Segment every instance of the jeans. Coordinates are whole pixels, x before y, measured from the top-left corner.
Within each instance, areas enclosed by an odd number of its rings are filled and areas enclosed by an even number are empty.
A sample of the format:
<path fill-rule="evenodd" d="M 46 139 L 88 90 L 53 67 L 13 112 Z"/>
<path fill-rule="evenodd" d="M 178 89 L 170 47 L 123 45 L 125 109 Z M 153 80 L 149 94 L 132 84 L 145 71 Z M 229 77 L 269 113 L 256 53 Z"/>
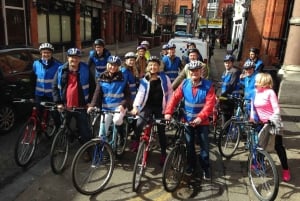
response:
<path fill-rule="evenodd" d="M 200 148 L 200 152 L 199 159 L 200 165 L 203 170 L 207 170 L 208 169 L 210 165 L 209 160 L 209 140 L 208 136 L 209 130 L 209 126 L 198 126 L 194 127 L 190 126 L 185 126 L 186 134 L 187 156 L 188 167 L 193 168 L 193 170 L 196 166 L 196 160 L 197 162 L 195 147 L 195 137 L 199 137 Z"/>

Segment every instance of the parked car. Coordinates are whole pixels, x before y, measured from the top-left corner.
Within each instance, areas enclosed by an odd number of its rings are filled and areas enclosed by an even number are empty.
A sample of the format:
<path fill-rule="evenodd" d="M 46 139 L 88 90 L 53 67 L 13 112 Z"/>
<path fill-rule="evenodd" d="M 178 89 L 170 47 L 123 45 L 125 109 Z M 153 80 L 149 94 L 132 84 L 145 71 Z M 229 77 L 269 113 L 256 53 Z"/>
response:
<path fill-rule="evenodd" d="M 17 98 L 32 98 L 32 90 L 33 88 L 30 83 L 30 77 L 32 70 L 32 65 L 34 60 L 40 58 L 40 54 L 38 50 L 33 48 L 12 48 L 8 49 L 0 49 L 0 69 L 1 73 L 0 80 L 1 85 L 0 88 L 1 97 L 0 102 L 0 133 L 6 133 L 10 131 L 13 127 L 15 123 L 17 117 L 23 116 L 27 111 L 23 106 L 13 104 L 13 100 Z"/>
<path fill-rule="evenodd" d="M 193 35 L 189 33 L 187 33 L 184 31 L 176 31 L 175 34 L 175 36 L 182 37 L 191 37 L 189 38 L 193 37 Z"/>

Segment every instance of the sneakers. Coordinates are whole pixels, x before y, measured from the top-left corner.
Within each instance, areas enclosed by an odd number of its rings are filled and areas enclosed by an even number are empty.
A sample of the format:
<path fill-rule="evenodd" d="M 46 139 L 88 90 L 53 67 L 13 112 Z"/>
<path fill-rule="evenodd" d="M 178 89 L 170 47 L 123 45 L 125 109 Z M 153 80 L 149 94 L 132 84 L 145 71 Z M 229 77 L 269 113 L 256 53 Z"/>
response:
<path fill-rule="evenodd" d="M 204 169 L 203 174 L 203 180 L 211 180 L 210 170 L 208 169 Z"/>
<path fill-rule="evenodd" d="M 137 152 L 138 151 L 139 143 L 138 141 L 133 141 L 130 147 L 132 148 L 130 148 L 132 152 Z"/>
<path fill-rule="evenodd" d="M 161 167 L 163 167 L 166 159 L 166 155 L 161 155 L 160 162 L 161 163 L 159 163 Z"/>
<path fill-rule="evenodd" d="M 286 182 L 290 181 L 291 178 L 290 171 L 289 169 L 285 170 L 282 170 L 282 180 Z"/>

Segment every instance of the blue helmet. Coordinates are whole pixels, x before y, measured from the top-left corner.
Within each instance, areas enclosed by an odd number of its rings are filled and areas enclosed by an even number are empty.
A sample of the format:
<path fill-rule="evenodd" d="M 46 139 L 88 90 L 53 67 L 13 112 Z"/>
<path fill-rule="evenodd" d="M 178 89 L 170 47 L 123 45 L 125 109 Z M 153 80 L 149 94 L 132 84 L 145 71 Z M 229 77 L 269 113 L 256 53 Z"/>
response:
<path fill-rule="evenodd" d="M 233 55 L 229 54 L 227 54 L 226 56 L 225 54 L 224 61 L 224 62 L 227 61 L 232 61 L 232 63 L 235 59 Z"/>
<path fill-rule="evenodd" d="M 113 64 L 117 64 L 119 67 L 121 64 L 121 59 L 117 56 L 109 56 L 107 62 L 108 63 Z"/>
<path fill-rule="evenodd" d="M 68 56 L 77 56 L 81 57 L 82 55 L 81 54 L 81 50 L 77 48 L 70 48 L 69 50 L 68 48 L 67 55 Z"/>
<path fill-rule="evenodd" d="M 196 61 L 192 61 L 189 63 L 188 64 L 188 68 L 189 70 L 200 69 L 202 68 L 202 62 L 201 62 L 197 60 Z"/>

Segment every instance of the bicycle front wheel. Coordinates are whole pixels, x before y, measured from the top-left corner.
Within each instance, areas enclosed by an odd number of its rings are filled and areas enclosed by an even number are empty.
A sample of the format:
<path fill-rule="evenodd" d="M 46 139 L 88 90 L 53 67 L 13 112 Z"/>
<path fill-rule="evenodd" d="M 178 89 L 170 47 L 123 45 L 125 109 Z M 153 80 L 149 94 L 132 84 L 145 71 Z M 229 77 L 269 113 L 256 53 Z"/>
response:
<path fill-rule="evenodd" d="M 186 161 L 186 149 L 184 145 L 178 145 L 180 146 L 175 146 L 170 152 L 168 155 L 164 164 L 162 175 L 162 182 L 164 187 L 167 192 L 173 192 L 176 190 L 180 183 L 182 179 L 184 173 Z"/>
<path fill-rule="evenodd" d="M 96 194 L 102 191 L 109 181 L 113 173 L 115 162 L 113 150 L 109 144 L 100 140 L 95 138 L 82 145 L 75 155 L 71 168 L 73 185 L 80 193 L 87 195 L 91 195 Z"/>
<path fill-rule="evenodd" d="M 18 166 L 24 167 L 28 165 L 30 161 L 34 154 L 36 148 L 37 142 L 37 134 L 35 122 L 34 120 L 30 119 L 24 125 L 20 130 L 19 136 L 15 145 L 14 157 L 16 162 Z"/>
<path fill-rule="evenodd" d="M 218 148 L 221 155 L 226 158 L 229 159 L 232 157 L 238 147 L 240 140 L 240 129 L 239 124 L 230 119 L 225 123 L 218 140 Z"/>
<path fill-rule="evenodd" d="M 137 153 L 133 170 L 133 174 L 132 185 L 133 192 L 137 192 L 139 189 L 141 180 L 144 173 L 145 167 L 146 169 L 146 159 L 145 154 L 147 154 L 147 149 L 146 151 L 147 146 L 145 142 L 143 141 L 141 142 L 140 143 L 139 148 Z"/>
<path fill-rule="evenodd" d="M 266 201 L 272 201 L 276 198 L 278 193 L 279 183 L 278 173 L 274 162 L 269 153 L 263 150 L 256 150 L 256 151 L 255 155 L 254 153 L 249 154 L 248 161 L 248 175 L 251 187 L 253 189 L 254 193 L 259 200 Z"/>
<path fill-rule="evenodd" d="M 66 162 L 68 157 L 69 148 L 68 137 L 68 130 L 64 128 L 65 129 L 60 129 L 56 135 L 52 143 L 50 154 L 50 162 L 52 171 L 56 174 L 58 174 L 62 173 L 65 167 Z"/>

